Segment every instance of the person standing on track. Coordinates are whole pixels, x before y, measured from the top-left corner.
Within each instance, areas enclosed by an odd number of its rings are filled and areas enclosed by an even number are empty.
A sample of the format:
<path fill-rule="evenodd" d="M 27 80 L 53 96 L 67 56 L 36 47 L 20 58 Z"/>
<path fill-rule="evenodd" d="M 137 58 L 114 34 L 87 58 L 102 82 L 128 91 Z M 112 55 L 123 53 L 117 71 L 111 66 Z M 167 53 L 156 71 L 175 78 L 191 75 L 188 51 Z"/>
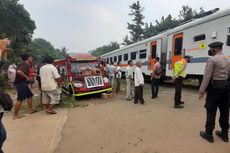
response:
<path fill-rule="evenodd" d="M 214 142 L 213 133 L 213 132 L 215 125 L 215 121 L 217 109 L 218 107 L 220 112 L 219 123 L 222 130 L 220 131 L 216 131 L 216 135 L 221 138 L 224 142 L 228 142 L 229 140 L 228 136 L 229 126 L 229 87 L 228 80 L 230 77 L 230 60 L 223 55 L 222 50 L 223 43 L 221 42 L 215 42 L 210 44 L 209 45 L 210 49 L 209 51 L 209 55 L 212 56 L 207 62 L 204 75 L 199 91 L 199 100 L 203 99 L 205 91 L 207 91 L 206 103 L 205 104 L 207 118 L 206 119 L 205 131 L 200 131 L 200 136 L 206 140 L 212 143 Z"/>

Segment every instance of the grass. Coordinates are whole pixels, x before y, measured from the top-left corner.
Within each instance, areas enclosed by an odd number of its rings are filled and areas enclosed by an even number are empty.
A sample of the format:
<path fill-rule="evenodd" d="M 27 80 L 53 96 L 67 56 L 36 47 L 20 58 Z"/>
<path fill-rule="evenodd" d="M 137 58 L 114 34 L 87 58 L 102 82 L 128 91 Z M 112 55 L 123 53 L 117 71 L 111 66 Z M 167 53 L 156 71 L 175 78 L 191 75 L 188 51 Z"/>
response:
<path fill-rule="evenodd" d="M 82 107 L 86 107 L 90 104 L 84 102 L 80 102 L 78 101 L 73 97 L 71 97 L 63 93 L 61 95 L 61 100 L 59 105 L 56 105 L 56 108 L 61 108 L 59 109 L 66 108 Z M 35 92 L 35 93 L 33 97 L 33 108 L 39 110 L 41 108 L 40 101 L 40 95 Z M 6 88 L 8 89 L 5 89 L 6 94 L 7 93 L 12 97 L 16 97 L 16 90 L 11 88 Z M 23 102 L 21 107 L 20 112 L 23 114 L 28 113 L 28 107 L 26 102 Z"/>
<path fill-rule="evenodd" d="M 59 109 L 67 108 L 82 107 L 86 107 L 90 104 L 86 103 L 77 101 L 74 97 L 71 97 L 65 94 L 62 94 L 61 96 L 61 100 L 59 105 L 56 105 L 56 108 L 61 108 Z M 37 110 L 39 110 L 41 108 L 40 101 L 40 96 L 34 96 L 33 99 L 33 108 Z M 21 108 L 20 111 L 23 115 L 24 114 L 28 112 L 28 108 L 27 103 L 23 103 Z"/>
<path fill-rule="evenodd" d="M 56 106 L 58 107 L 56 108 L 67 108 L 82 107 L 86 107 L 89 105 L 88 103 L 77 100 L 73 97 L 71 97 L 63 93 L 62 92 L 60 104 Z M 39 95 L 35 95 L 33 98 L 33 106 L 35 109 L 39 109 L 40 107 L 40 97 Z M 199 83 L 198 80 L 190 79 L 186 80 L 184 80 L 184 85 L 193 86 L 198 86 Z M 125 79 L 121 79 L 121 84 L 120 88 L 121 90 L 120 94 L 124 95 L 126 92 L 126 81 Z M 144 94 L 146 95 L 150 95 L 151 89 L 151 84 L 149 83 L 145 83 L 144 88 Z M 23 102 L 25 103 L 22 104 L 21 113 L 27 113 L 28 111 L 27 103 Z M 8 88 L 5 90 L 8 94 L 12 95 L 16 95 L 16 93 L 15 89 L 9 88 Z M 172 81 L 168 80 L 165 82 L 169 83 L 173 83 Z M 87 96 L 86 98 L 88 98 Z"/>
<path fill-rule="evenodd" d="M 61 96 L 61 100 L 59 106 L 60 108 L 64 108 L 79 107 L 87 107 L 89 104 L 88 103 L 80 102 L 75 99 L 75 97 L 71 97 L 65 94 L 62 94 Z"/>

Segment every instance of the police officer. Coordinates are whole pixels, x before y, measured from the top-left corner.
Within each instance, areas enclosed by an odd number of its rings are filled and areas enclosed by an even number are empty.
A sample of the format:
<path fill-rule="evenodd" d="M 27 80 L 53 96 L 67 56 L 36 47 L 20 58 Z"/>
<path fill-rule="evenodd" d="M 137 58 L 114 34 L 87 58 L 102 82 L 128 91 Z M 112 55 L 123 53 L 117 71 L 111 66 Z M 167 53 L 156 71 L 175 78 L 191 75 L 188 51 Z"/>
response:
<path fill-rule="evenodd" d="M 199 91 L 199 100 L 203 99 L 205 91 L 207 91 L 207 94 L 205 106 L 207 115 L 206 121 L 205 130 L 200 132 L 200 136 L 206 140 L 212 143 L 214 142 L 213 135 L 212 133 L 214 129 L 215 125 L 215 120 L 217 109 L 218 107 L 220 112 L 219 123 L 222 130 L 220 131 L 216 131 L 216 135 L 221 138 L 224 142 L 228 142 L 229 140 L 228 136 L 229 124 L 229 110 L 228 97 L 229 99 L 228 93 L 229 89 L 228 80 L 230 73 L 230 64 L 229 59 L 224 56 L 222 52 L 222 48 L 223 44 L 222 42 L 216 42 L 209 44 L 210 49 L 208 52 L 209 56 L 212 56 L 207 62 L 204 75 Z"/>
<path fill-rule="evenodd" d="M 185 71 L 187 66 L 187 63 L 191 62 L 190 61 L 190 56 L 183 56 L 185 57 L 181 60 L 176 62 L 174 65 L 173 75 L 175 83 L 175 93 L 174 102 L 175 100 L 174 108 L 183 108 L 183 106 L 184 102 L 182 101 L 181 100 L 181 95 L 183 84 L 183 78 L 185 78 Z"/>

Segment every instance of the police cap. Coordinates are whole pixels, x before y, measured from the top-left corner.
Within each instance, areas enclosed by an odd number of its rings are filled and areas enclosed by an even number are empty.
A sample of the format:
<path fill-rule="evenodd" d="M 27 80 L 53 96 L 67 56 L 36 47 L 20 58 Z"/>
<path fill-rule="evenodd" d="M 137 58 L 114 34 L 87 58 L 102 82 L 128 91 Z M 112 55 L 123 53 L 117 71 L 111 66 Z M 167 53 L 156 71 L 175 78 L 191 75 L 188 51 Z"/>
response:
<path fill-rule="evenodd" d="M 208 46 L 211 48 L 222 48 L 223 44 L 222 42 L 213 42 L 214 43 L 210 43 Z"/>

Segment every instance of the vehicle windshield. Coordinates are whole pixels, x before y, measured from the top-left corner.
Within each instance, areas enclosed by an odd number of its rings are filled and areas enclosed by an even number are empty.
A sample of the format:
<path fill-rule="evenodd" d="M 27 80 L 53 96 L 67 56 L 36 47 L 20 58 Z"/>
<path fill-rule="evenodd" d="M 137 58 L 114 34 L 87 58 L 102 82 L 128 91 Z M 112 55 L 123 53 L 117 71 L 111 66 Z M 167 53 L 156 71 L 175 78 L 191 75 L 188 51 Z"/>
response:
<path fill-rule="evenodd" d="M 83 62 L 72 62 L 71 65 L 71 72 L 77 75 L 92 75 L 98 73 L 98 65 L 97 61 L 85 61 Z"/>

